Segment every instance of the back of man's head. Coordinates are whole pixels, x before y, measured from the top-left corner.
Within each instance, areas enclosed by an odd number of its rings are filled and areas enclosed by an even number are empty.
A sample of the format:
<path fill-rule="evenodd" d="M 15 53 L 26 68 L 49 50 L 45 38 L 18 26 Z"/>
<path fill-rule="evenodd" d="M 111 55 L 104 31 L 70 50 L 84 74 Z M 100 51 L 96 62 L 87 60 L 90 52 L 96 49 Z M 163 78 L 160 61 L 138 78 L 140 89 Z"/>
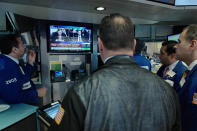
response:
<path fill-rule="evenodd" d="M 17 38 L 21 36 L 18 34 L 10 34 L 3 36 L 0 40 L 0 44 L 1 42 L 0 47 L 0 49 L 2 54 L 7 54 L 11 53 L 13 47 L 18 47 L 18 43 L 16 39 Z"/>
<path fill-rule="evenodd" d="M 179 43 L 177 41 L 171 40 L 169 41 L 164 41 L 162 44 L 162 46 L 166 46 L 166 52 L 169 56 L 170 55 L 174 53 L 176 53 L 176 47 L 175 46 Z"/>
<path fill-rule="evenodd" d="M 141 40 L 137 39 L 136 38 L 136 42 L 135 53 L 141 53 L 145 48 L 145 42 Z"/>
<path fill-rule="evenodd" d="M 119 14 L 112 14 L 109 16 L 107 16 L 102 19 L 99 30 L 99 36 L 103 43 L 106 49 L 107 48 L 109 50 L 129 49 L 133 49 L 134 35 L 134 27 L 131 21 L 128 17 L 123 16 Z"/>
<path fill-rule="evenodd" d="M 184 29 L 186 31 L 185 38 L 187 41 L 197 40 L 197 24 L 193 24 L 188 26 Z"/>

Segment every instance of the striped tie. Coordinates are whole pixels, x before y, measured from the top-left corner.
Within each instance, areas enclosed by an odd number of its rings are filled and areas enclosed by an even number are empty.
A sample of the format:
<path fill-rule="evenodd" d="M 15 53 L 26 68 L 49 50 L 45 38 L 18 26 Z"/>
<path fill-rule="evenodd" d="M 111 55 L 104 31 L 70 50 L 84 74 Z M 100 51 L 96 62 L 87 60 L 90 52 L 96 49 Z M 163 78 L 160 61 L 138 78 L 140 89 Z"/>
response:
<path fill-rule="evenodd" d="M 185 79 L 187 75 L 189 72 L 189 70 L 185 70 L 185 71 L 182 77 L 183 78 Z"/>
<path fill-rule="evenodd" d="M 166 66 L 163 72 L 163 77 L 165 77 L 169 69 L 168 65 L 167 68 Z"/>

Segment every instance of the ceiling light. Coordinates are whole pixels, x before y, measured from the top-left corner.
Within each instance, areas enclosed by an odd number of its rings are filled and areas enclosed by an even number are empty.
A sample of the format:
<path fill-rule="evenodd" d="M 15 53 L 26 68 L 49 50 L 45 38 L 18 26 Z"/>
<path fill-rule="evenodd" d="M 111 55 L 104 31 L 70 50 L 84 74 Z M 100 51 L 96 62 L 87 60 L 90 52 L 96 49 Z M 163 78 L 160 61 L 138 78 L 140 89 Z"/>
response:
<path fill-rule="evenodd" d="M 106 9 L 105 8 L 100 6 L 101 7 L 96 7 L 97 12 L 98 11 L 102 11 Z"/>

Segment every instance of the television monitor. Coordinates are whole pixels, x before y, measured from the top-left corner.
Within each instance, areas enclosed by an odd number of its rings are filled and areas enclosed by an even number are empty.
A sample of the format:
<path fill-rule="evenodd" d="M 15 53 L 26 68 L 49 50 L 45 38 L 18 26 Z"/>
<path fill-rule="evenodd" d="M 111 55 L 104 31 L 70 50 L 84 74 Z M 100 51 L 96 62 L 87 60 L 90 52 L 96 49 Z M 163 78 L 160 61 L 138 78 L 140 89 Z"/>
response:
<path fill-rule="evenodd" d="M 158 2 L 167 4 L 174 5 L 175 0 L 148 0 L 151 1 Z"/>
<path fill-rule="evenodd" d="M 180 35 L 181 34 L 175 34 L 173 35 L 169 35 L 168 37 L 168 41 L 171 40 L 177 41 L 177 43 Z"/>
<path fill-rule="evenodd" d="M 197 4 L 197 0 L 175 0 L 175 6 L 196 6 Z"/>
<path fill-rule="evenodd" d="M 71 24 L 65 25 L 67 24 L 62 25 L 58 25 L 50 24 L 52 25 L 48 25 L 48 32 L 49 37 L 48 42 L 48 52 L 59 53 L 70 53 L 87 52 L 91 52 L 92 50 L 92 34 L 93 36 L 92 26 L 90 25 L 85 25 L 81 24 L 77 25 L 69 25 Z"/>

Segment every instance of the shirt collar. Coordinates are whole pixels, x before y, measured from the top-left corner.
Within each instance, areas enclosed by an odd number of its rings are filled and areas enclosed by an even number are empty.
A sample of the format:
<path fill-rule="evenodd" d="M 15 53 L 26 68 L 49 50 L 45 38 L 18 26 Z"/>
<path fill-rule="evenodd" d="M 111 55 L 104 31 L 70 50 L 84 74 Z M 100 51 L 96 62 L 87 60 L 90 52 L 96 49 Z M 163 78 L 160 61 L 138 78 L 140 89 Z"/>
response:
<path fill-rule="evenodd" d="M 4 55 L 11 59 L 18 64 L 19 64 L 19 63 L 18 59 L 15 58 L 11 56 L 7 55 Z"/>
<path fill-rule="evenodd" d="M 173 63 L 174 64 L 169 65 L 169 70 L 173 70 L 179 61 L 178 60 Z"/>
<path fill-rule="evenodd" d="M 104 62 L 104 64 L 110 59 L 114 57 L 115 56 L 111 56 L 107 58 L 106 58 Z"/>
<path fill-rule="evenodd" d="M 197 60 L 195 60 L 189 65 L 188 70 L 190 70 L 190 72 L 197 63 Z"/>

